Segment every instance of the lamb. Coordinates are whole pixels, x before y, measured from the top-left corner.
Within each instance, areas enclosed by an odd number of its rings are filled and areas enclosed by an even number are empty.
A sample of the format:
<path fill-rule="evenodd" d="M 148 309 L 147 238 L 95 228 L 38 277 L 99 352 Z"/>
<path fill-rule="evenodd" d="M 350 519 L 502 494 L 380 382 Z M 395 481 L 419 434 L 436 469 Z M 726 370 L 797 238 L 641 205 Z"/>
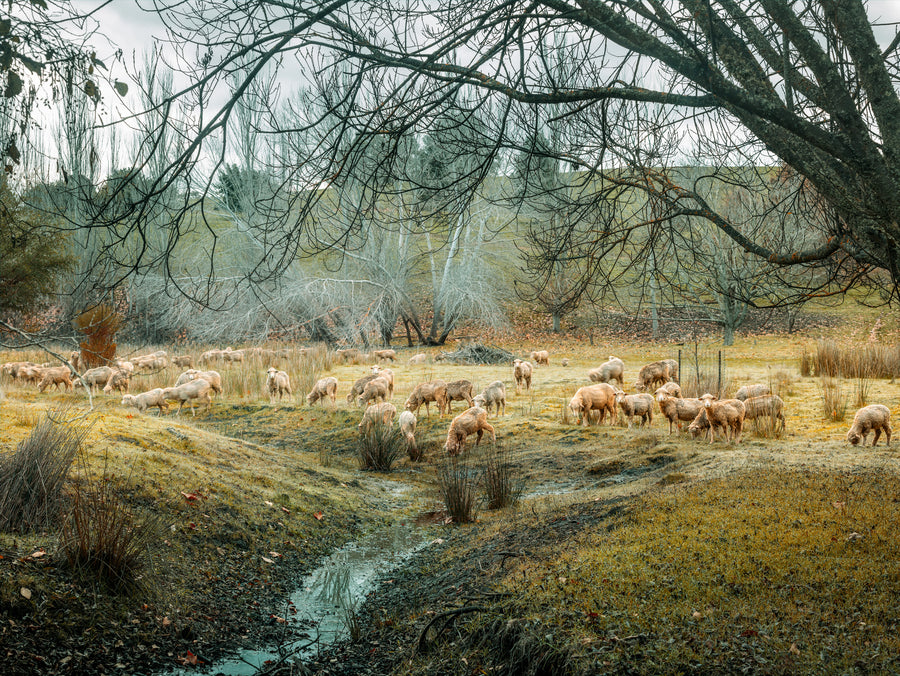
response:
<path fill-rule="evenodd" d="M 389 390 L 390 386 L 388 380 L 380 376 L 378 376 L 366 384 L 361 395 L 358 397 L 358 406 L 367 406 L 371 402 L 377 403 L 379 399 L 383 402 L 388 401 Z"/>
<path fill-rule="evenodd" d="M 415 415 L 409 411 L 405 410 L 400 413 L 399 420 L 399 424 L 400 430 L 406 441 L 408 454 L 411 460 L 417 460 L 420 456 L 419 450 L 415 438 L 415 433 L 417 420 Z"/>
<path fill-rule="evenodd" d="M 496 442 L 495 430 L 487 421 L 487 413 L 485 409 L 478 407 L 471 407 L 454 418 L 449 426 L 445 448 L 449 455 L 456 455 L 464 451 L 467 435 L 477 434 L 475 447 L 479 445 L 484 432 L 490 432 L 492 444 Z"/>
<path fill-rule="evenodd" d="M 430 402 L 436 402 L 439 412 L 439 417 L 443 417 L 444 409 L 448 405 L 447 398 L 447 383 L 439 379 L 417 385 L 405 403 L 405 408 L 416 414 L 420 406 L 424 403 L 426 407 L 426 414 L 430 418 Z"/>
<path fill-rule="evenodd" d="M 183 355 L 181 356 L 176 356 L 172 358 L 172 365 L 183 368 L 194 368 L 193 357 L 189 355 Z"/>
<path fill-rule="evenodd" d="M 682 395 L 682 391 L 679 384 L 673 381 L 671 381 L 658 388 L 654 394 L 655 398 L 662 391 L 666 392 L 670 397 L 680 398 Z"/>
<path fill-rule="evenodd" d="M 217 371 L 194 371 L 190 376 L 190 380 L 202 379 L 208 382 L 214 394 L 218 395 L 222 394 L 223 390 L 221 376 Z"/>
<path fill-rule="evenodd" d="M 635 415 L 640 416 L 642 428 L 646 422 L 648 426 L 652 424 L 654 397 L 647 393 L 628 395 L 622 390 L 615 390 L 615 401 L 621 408 L 624 415 L 628 416 L 628 428 L 632 427 L 633 419 Z"/>
<path fill-rule="evenodd" d="M 223 351 L 218 349 L 212 349 L 202 353 L 199 358 L 199 363 L 204 364 L 217 361 L 222 360 Z"/>
<path fill-rule="evenodd" d="M 473 385 L 471 381 L 465 379 L 461 379 L 447 383 L 447 412 L 450 413 L 452 409 L 452 401 L 465 401 L 469 407 L 474 406 L 473 393 Z"/>
<path fill-rule="evenodd" d="M 423 353 L 419 353 L 411 357 L 408 361 L 408 366 L 418 365 L 426 363 L 427 359 L 427 354 Z"/>
<path fill-rule="evenodd" d="M 42 369 L 42 378 L 38 386 L 39 392 L 43 393 L 46 388 L 53 384 L 58 390 L 60 385 L 64 385 L 66 391 L 73 389 L 73 384 L 70 377 L 71 372 L 68 366 L 62 367 L 54 367 Z"/>
<path fill-rule="evenodd" d="M 865 447 L 867 434 L 874 429 L 875 433 L 872 446 L 876 446 L 882 430 L 884 431 L 887 445 L 890 445 L 892 431 L 890 423 L 890 410 L 886 405 L 876 404 L 864 407 L 858 410 L 847 434 L 847 440 L 855 447 L 862 439 L 862 446 Z"/>
<path fill-rule="evenodd" d="M 530 390 L 531 386 L 532 374 L 533 368 L 530 362 L 518 359 L 514 359 L 514 376 L 516 383 L 516 393 L 519 394 L 523 385 L 526 390 Z"/>
<path fill-rule="evenodd" d="M 736 399 L 728 399 L 719 401 L 715 395 L 707 393 L 700 397 L 706 412 L 710 426 L 709 431 L 710 444 L 714 442 L 715 430 L 721 428 L 727 440 L 731 430 L 731 439 L 739 443 L 741 439 L 745 410 L 744 402 Z"/>
<path fill-rule="evenodd" d="M 16 378 L 25 384 L 31 384 L 38 385 L 44 377 L 44 368 L 34 364 L 28 364 L 19 367 L 16 372 Z"/>
<path fill-rule="evenodd" d="M 688 427 L 691 437 L 695 439 L 702 434 L 706 434 L 706 430 L 710 428 L 709 420 L 706 413 L 706 409 L 702 408 L 695 418 Z"/>
<path fill-rule="evenodd" d="M 135 368 L 139 370 L 158 371 L 165 369 L 169 363 L 164 356 L 154 355 L 145 355 L 147 356 L 136 357 L 131 360 Z"/>
<path fill-rule="evenodd" d="M 780 430 L 783 432 L 786 426 L 785 418 L 783 413 L 784 407 L 784 401 L 776 395 L 768 394 L 769 395 L 753 396 L 744 400 L 745 412 L 744 420 L 756 420 L 762 417 L 769 417 L 775 426 L 780 420 Z"/>
<path fill-rule="evenodd" d="M 137 408 L 139 412 L 144 412 L 149 408 L 154 406 L 158 408 L 157 416 L 168 409 L 168 405 L 162 388 L 155 388 L 155 389 L 136 395 L 132 395 L 128 394 L 124 395 L 121 401 L 121 405 Z"/>
<path fill-rule="evenodd" d="M 81 379 L 76 381 L 75 385 L 79 385 L 83 382 L 86 383 L 92 393 L 95 391 L 95 387 L 104 385 L 108 382 L 114 371 L 111 367 L 105 366 L 90 369 L 82 374 Z"/>
<path fill-rule="evenodd" d="M 361 434 L 368 434 L 375 425 L 384 425 L 388 430 L 392 427 L 394 418 L 397 411 L 395 406 L 388 402 L 382 402 L 367 408 L 358 426 L 358 432 Z"/>
<path fill-rule="evenodd" d="M 745 385 L 738 390 L 734 398 L 739 400 L 744 401 L 752 397 L 757 397 L 765 395 L 771 395 L 772 393 L 769 387 L 764 384 L 754 384 L 752 385 Z"/>
<path fill-rule="evenodd" d="M 390 369 L 384 369 L 376 365 L 371 367 L 372 373 L 387 380 L 389 384 L 389 399 L 392 399 L 394 387 L 394 372 Z"/>
<path fill-rule="evenodd" d="M 641 368 L 638 379 L 635 383 L 635 388 L 642 392 L 657 384 L 662 385 L 670 381 L 678 381 L 678 366 L 675 360 L 667 359 L 648 364 Z"/>
<path fill-rule="evenodd" d="M 499 417 L 501 405 L 503 409 L 503 415 L 505 415 L 506 394 L 505 385 L 502 381 L 497 380 L 489 384 L 482 392 L 473 399 L 474 405 L 486 409 L 489 415 L 492 407 L 496 407 L 496 413 Z"/>
<path fill-rule="evenodd" d="M 382 350 L 376 350 L 372 352 L 376 360 L 382 361 L 389 361 L 393 362 L 396 361 L 396 351 L 392 349 L 386 349 Z"/>
<path fill-rule="evenodd" d="M 624 386 L 623 373 L 624 375 L 624 362 L 620 359 L 614 356 L 610 356 L 608 361 L 593 369 L 588 372 L 588 376 L 591 381 L 597 383 L 608 383 L 613 380 L 617 380 L 620 387 Z"/>
<path fill-rule="evenodd" d="M 129 390 L 131 373 L 121 369 L 113 369 L 112 372 L 103 389 L 105 394 L 110 394 L 114 390 L 127 392 Z"/>
<path fill-rule="evenodd" d="M 362 394 L 366 384 L 380 375 L 376 373 L 372 373 L 362 377 L 355 381 L 346 399 L 347 403 L 351 403 L 355 398 Z"/>
<path fill-rule="evenodd" d="M 679 398 L 672 395 L 664 388 L 659 388 L 656 392 L 656 398 L 662 413 L 669 422 L 669 430 L 670 436 L 673 432 L 673 425 L 677 425 L 680 432 L 682 422 L 692 421 L 696 418 L 698 413 L 703 409 L 703 403 L 700 399 L 690 398 Z"/>
<path fill-rule="evenodd" d="M 536 366 L 549 366 L 549 352 L 545 350 L 539 351 L 532 351 L 530 355 L 530 359 L 534 362 Z"/>
<path fill-rule="evenodd" d="M 336 393 L 338 385 L 338 380 L 334 377 L 327 377 L 318 380 L 306 398 L 308 405 L 312 406 L 320 399 L 324 400 L 327 397 L 331 398 L 332 408 L 336 407 Z"/>
<path fill-rule="evenodd" d="M 167 400 L 180 402 L 176 415 L 180 415 L 180 411 L 185 403 L 189 404 L 192 412 L 192 416 L 196 417 L 196 412 L 194 406 L 195 401 L 201 404 L 205 403 L 208 411 L 211 409 L 211 395 L 210 397 L 211 386 L 209 382 L 200 377 L 176 387 L 168 388 L 163 389 L 163 397 Z"/>
<path fill-rule="evenodd" d="M 241 350 L 232 350 L 229 346 L 222 354 L 223 361 L 227 363 L 242 363 L 244 359 L 244 352 Z"/>
<path fill-rule="evenodd" d="M 280 403 L 285 393 L 292 398 L 292 392 L 288 375 L 285 371 L 281 371 L 273 367 L 269 367 L 267 371 L 267 388 L 270 398 L 270 404 L 274 404 L 276 393 Z"/>
<path fill-rule="evenodd" d="M 606 383 L 598 384 L 579 388 L 570 401 L 569 407 L 577 420 L 581 419 L 583 426 L 588 426 L 590 413 L 593 409 L 599 411 L 599 423 L 602 424 L 608 412 L 610 416 L 610 424 L 616 423 L 616 401 L 614 388 Z"/>

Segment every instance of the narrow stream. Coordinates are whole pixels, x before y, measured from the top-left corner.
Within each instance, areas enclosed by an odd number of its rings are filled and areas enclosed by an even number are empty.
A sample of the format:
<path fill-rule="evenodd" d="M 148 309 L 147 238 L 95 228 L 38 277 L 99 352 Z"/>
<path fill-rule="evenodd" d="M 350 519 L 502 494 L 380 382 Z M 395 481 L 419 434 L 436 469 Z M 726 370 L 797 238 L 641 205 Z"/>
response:
<path fill-rule="evenodd" d="M 318 568 L 302 579 L 297 589 L 290 597 L 290 616 L 285 620 L 301 635 L 280 646 L 273 645 L 254 650 L 241 650 L 237 656 L 215 662 L 204 670 L 207 674 L 253 675 L 266 661 L 277 661 L 285 650 L 295 659 L 304 660 L 348 635 L 347 621 L 379 579 L 385 576 L 427 544 L 423 531 L 410 522 L 399 522 L 374 532 L 337 550 L 327 557 Z M 171 672 L 172 676 L 196 672 L 178 671 Z"/>

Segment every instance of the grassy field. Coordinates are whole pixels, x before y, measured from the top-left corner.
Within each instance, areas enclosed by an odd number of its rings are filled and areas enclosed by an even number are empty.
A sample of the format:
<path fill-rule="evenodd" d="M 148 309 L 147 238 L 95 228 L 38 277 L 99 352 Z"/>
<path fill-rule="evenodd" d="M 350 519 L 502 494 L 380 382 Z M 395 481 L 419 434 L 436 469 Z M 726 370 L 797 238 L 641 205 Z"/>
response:
<path fill-rule="evenodd" d="M 869 403 L 885 403 L 897 415 L 897 385 L 888 380 L 842 380 L 845 418 L 825 412 L 822 380 L 798 374 L 800 352 L 815 349 L 815 336 L 743 337 L 723 352 L 724 377 L 732 392 L 745 383 L 767 382 L 786 400 L 787 431 L 779 436 L 749 426 L 741 444 L 715 443 L 670 434 L 660 413 L 649 429 L 574 425 L 564 406 L 592 368 L 613 354 L 625 360 L 628 390 L 642 363 L 682 355 L 682 381 L 693 367 L 693 345 L 585 342 L 541 336 L 509 339 L 502 346 L 524 357 L 531 349 L 550 348 L 552 364 L 535 370 L 532 391 L 516 395 L 510 366 L 471 366 L 434 362 L 411 368 L 405 361 L 419 350 L 397 350 L 394 404 L 399 407 L 416 384 L 423 380 L 469 378 L 479 390 L 497 378 L 508 384 L 507 415 L 491 420 L 523 494 L 516 508 L 481 510 L 474 526 L 443 524 L 436 544 L 380 589 L 365 609 L 369 623 L 359 642 L 340 648 L 342 672 L 325 658 L 316 668 L 323 673 L 351 673 L 347 664 L 364 664 L 359 673 L 540 673 L 590 672 L 683 673 L 692 672 L 845 673 L 859 669 L 897 671 L 897 591 L 895 532 L 900 520 L 895 485 L 900 466 L 894 447 L 853 448 L 844 439 L 862 384 Z M 40 665 L 48 674 L 80 659 L 82 667 L 175 663 L 189 654 L 215 655 L 223 645 L 253 645 L 282 631 L 283 597 L 291 582 L 331 549 L 388 519 L 410 516 L 441 523 L 435 471 L 450 418 L 420 413 L 417 437 L 426 454 L 423 463 L 402 458 L 389 475 L 359 471 L 355 429 L 362 411 L 344 399 L 353 380 L 369 372 L 371 361 L 340 365 L 323 355 L 282 362 L 294 385 L 294 400 L 271 404 L 264 390 L 265 363 L 218 365 L 226 389 L 208 412 L 145 416 L 120 405 L 120 396 L 96 395 L 84 455 L 73 472 L 74 485 L 102 479 L 113 483 L 135 514 L 160 516 L 144 584 L 125 596 L 110 594 L 64 566 L 55 532 L 0 533 L 0 598 L 4 643 L 13 646 L 0 666 Z M 69 403 L 68 417 L 85 410 L 85 393 L 44 393 L 7 382 L 0 410 L 0 458 L 9 455 L 50 408 Z M 830 334 L 851 348 L 874 338 L 893 344 L 897 327 L 870 314 L 845 312 L 845 327 Z M 303 395 L 315 377 L 338 377 L 338 405 L 307 407 Z M 136 376 L 132 391 L 173 384 L 179 370 Z M 207 347 L 140 346 L 119 352 L 199 354 Z M 465 461 L 478 473 L 493 452 L 489 445 L 468 451 Z M 717 346 L 697 346 L 705 370 L 717 369 Z M 38 353 L 2 353 L 0 359 L 46 360 Z M 386 485 L 411 486 L 408 497 L 398 502 Z M 108 655 L 108 640 L 123 642 L 116 655 Z M 448 620 L 421 633 L 442 612 Z"/>

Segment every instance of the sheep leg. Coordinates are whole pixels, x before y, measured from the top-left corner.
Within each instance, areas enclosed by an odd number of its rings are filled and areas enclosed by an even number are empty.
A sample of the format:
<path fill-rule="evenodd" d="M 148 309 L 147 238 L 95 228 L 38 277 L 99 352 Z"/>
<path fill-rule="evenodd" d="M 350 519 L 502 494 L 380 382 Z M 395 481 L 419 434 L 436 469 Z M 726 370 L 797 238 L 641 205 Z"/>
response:
<path fill-rule="evenodd" d="M 475 446 L 478 447 L 482 438 L 484 430 L 480 427 L 477 431 L 476 441 Z"/>
<path fill-rule="evenodd" d="M 884 426 L 885 435 L 886 439 L 886 446 L 890 445 L 892 430 L 889 423 L 886 423 Z"/>
<path fill-rule="evenodd" d="M 486 423 L 485 424 L 483 428 L 483 429 L 489 431 L 491 435 L 491 440 L 492 444 L 496 444 L 496 437 L 494 427 Z"/>
<path fill-rule="evenodd" d="M 874 437 L 872 445 L 873 447 L 876 446 L 879 439 L 881 435 L 881 429 L 882 428 L 878 427 L 874 429 Z"/>

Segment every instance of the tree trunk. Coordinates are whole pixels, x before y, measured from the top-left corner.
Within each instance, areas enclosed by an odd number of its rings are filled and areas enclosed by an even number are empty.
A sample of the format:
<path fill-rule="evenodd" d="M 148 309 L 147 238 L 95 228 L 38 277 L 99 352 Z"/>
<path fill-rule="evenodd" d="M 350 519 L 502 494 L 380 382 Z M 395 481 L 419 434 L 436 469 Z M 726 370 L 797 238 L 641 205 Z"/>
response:
<path fill-rule="evenodd" d="M 554 333 L 560 333 L 561 329 L 561 316 L 558 311 L 554 311 L 552 315 L 552 319 L 553 327 L 552 329 Z"/>
<path fill-rule="evenodd" d="M 728 322 L 723 323 L 723 344 L 726 346 L 732 346 L 734 342 L 734 327 Z"/>

